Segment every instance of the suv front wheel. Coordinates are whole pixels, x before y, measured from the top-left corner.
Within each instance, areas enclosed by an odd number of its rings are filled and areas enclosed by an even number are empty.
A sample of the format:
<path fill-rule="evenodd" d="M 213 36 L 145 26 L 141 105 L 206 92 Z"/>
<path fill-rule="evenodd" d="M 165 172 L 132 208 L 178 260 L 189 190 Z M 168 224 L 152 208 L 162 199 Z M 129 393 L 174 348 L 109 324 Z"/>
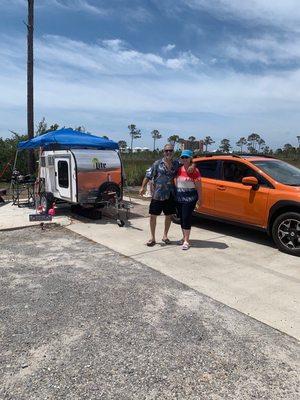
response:
<path fill-rule="evenodd" d="M 279 249 L 283 252 L 296 256 L 300 256 L 300 213 L 294 212 L 287 212 L 277 217 L 273 225 L 272 230 L 272 236 L 275 243 Z"/>

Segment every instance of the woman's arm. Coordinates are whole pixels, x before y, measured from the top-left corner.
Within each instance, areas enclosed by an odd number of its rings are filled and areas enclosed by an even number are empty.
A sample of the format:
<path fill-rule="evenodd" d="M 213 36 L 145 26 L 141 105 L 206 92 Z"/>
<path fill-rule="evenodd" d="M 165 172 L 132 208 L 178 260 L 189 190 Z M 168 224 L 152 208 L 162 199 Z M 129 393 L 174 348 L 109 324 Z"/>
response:
<path fill-rule="evenodd" d="M 201 181 L 202 180 L 198 179 L 195 181 L 195 185 L 198 195 L 197 207 L 200 207 L 201 206 L 202 198 L 202 188 Z"/>

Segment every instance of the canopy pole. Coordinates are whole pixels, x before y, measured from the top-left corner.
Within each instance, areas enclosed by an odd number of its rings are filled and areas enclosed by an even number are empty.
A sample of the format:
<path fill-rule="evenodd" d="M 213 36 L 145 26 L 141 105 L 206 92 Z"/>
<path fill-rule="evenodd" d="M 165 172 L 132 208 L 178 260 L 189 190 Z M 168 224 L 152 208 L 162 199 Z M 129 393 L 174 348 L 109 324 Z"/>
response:
<path fill-rule="evenodd" d="M 16 150 L 16 153 L 14 161 L 12 173 L 15 171 L 16 167 L 17 160 L 18 156 L 19 150 Z M 11 196 L 12 188 L 12 179 L 11 177 L 10 187 L 9 192 Z"/>
<path fill-rule="evenodd" d="M 43 149 L 40 145 L 39 149 L 38 168 L 38 174 L 35 183 L 34 191 L 35 203 L 35 210 L 37 215 L 38 213 L 38 209 L 41 204 L 40 201 L 41 196 L 40 189 L 41 189 L 40 184 L 41 180 L 40 179 L 41 158 L 43 150 Z"/>

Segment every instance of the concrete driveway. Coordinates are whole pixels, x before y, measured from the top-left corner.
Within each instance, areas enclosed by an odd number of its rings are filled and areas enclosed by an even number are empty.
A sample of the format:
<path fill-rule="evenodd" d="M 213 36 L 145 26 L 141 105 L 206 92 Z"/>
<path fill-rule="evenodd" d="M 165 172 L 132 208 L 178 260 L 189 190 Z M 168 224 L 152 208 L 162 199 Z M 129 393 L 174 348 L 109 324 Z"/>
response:
<path fill-rule="evenodd" d="M 98 221 L 76 220 L 67 228 L 134 259 L 175 279 L 204 294 L 294 337 L 300 340 L 300 258 L 287 255 L 280 252 L 274 247 L 271 240 L 263 233 L 240 228 L 221 223 L 201 220 L 197 221 L 192 233 L 192 247 L 188 252 L 183 252 L 176 242 L 181 236 L 179 226 L 172 225 L 170 232 L 171 245 L 167 246 L 160 243 L 151 249 L 145 246 L 148 236 L 147 202 L 142 200 L 135 200 L 135 206 L 132 217 L 126 227 L 120 228 L 110 220 L 106 218 Z M 157 235 L 157 240 L 161 238 L 163 227 L 163 219 L 161 216 L 158 220 Z"/>

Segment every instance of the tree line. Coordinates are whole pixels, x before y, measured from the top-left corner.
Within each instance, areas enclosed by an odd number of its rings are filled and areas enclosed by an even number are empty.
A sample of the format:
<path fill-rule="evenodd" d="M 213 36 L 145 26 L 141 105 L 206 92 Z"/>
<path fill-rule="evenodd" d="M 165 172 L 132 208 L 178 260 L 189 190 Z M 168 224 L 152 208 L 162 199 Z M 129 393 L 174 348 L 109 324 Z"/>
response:
<path fill-rule="evenodd" d="M 235 152 L 240 153 L 246 152 L 252 154 L 262 153 L 287 158 L 300 157 L 300 135 L 294 138 L 298 141 L 297 146 L 287 143 L 281 148 L 274 150 L 269 147 L 264 139 L 258 133 L 252 133 L 249 135 L 238 139 L 235 143 Z M 6 139 L 0 138 L 0 180 L 10 179 L 14 159 L 18 143 L 28 139 L 26 134 L 25 136 L 11 130 L 11 137 Z M 59 129 L 59 125 L 56 123 L 48 125 L 44 117 L 36 126 L 35 136 L 42 135 L 50 131 Z M 130 124 L 128 127 L 130 139 L 130 145 L 129 150 L 133 151 L 133 145 L 134 141 L 142 137 L 142 131 L 134 124 Z M 175 146 L 180 145 L 186 140 L 194 142 L 197 140 L 195 136 L 190 136 L 186 139 L 182 138 L 180 135 L 174 134 L 167 138 L 168 142 Z M 220 141 L 217 151 L 225 153 L 229 153 L 233 151 L 233 146 L 230 139 L 225 138 Z M 158 151 L 157 145 L 157 141 L 164 137 L 158 129 L 153 129 L 150 134 L 153 141 L 153 151 Z M 26 172 L 27 160 L 27 156 L 26 152 L 20 152 L 18 159 L 18 167 L 22 172 Z M 216 142 L 211 136 L 207 136 L 202 139 L 204 152 L 208 152 L 211 146 Z M 127 142 L 121 139 L 118 143 L 122 151 L 128 149 Z M 77 126 L 73 129 L 87 133 L 84 126 Z M 105 134 L 102 138 L 108 138 Z"/>
<path fill-rule="evenodd" d="M 287 143 L 281 148 L 274 150 L 269 147 L 264 139 L 257 133 L 252 133 L 246 137 L 241 137 L 235 142 L 235 146 L 238 150 L 234 152 L 242 153 L 245 152 L 252 154 L 262 153 L 272 155 L 272 154 L 279 155 L 290 155 L 294 154 L 299 155 L 300 143 L 300 135 L 295 137 L 298 142 L 297 146 Z M 142 134 L 141 130 L 137 128 L 135 124 L 132 124 L 128 126 L 130 138 L 130 146 L 128 149 L 127 142 L 121 139 L 118 143 L 121 150 L 129 149 L 132 153 L 134 140 L 141 138 Z M 197 140 L 195 136 L 189 136 L 186 140 L 178 135 L 174 134 L 167 138 L 167 141 L 174 146 L 183 144 L 187 140 L 194 143 Z M 231 139 L 225 138 L 221 140 L 217 150 L 224 153 L 229 153 L 233 151 Z M 202 141 L 204 152 L 208 152 L 210 146 L 216 142 L 211 136 L 207 136 L 197 141 Z M 153 142 L 153 151 L 159 150 L 156 147 L 156 142 L 164 136 L 156 129 L 150 132 Z"/>

